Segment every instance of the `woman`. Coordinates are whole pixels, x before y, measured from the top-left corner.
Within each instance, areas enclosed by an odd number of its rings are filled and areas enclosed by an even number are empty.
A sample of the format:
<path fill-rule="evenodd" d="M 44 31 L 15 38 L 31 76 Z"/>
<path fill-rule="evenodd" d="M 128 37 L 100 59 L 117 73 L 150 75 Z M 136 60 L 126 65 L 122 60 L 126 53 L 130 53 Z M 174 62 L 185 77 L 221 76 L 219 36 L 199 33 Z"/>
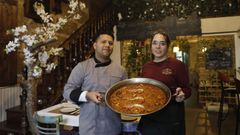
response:
<path fill-rule="evenodd" d="M 188 73 L 184 64 L 184 63 L 176 59 L 168 57 L 167 53 L 170 43 L 169 36 L 162 32 L 158 32 L 153 35 L 151 45 L 151 49 L 153 56 L 153 60 L 145 64 L 142 69 L 142 77 L 154 79 L 162 82 L 167 85 L 170 89 L 172 93 L 172 99 L 166 107 L 159 111 L 152 114 L 146 115 L 142 117 L 139 124 L 138 129 L 143 135 L 185 135 L 185 119 L 184 104 L 184 100 L 188 98 L 191 94 L 191 90 L 189 86 L 189 82 Z"/>

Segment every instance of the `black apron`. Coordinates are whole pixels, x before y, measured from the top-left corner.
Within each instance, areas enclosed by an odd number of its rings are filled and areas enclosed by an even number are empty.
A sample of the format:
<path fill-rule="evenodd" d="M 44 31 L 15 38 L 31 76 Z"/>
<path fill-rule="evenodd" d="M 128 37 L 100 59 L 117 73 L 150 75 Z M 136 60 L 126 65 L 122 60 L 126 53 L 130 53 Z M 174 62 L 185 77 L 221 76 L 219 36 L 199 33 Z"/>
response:
<path fill-rule="evenodd" d="M 143 116 L 142 117 L 140 121 L 138 126 L 138 130 L 143 134 L 141 135 L 185 135 L 185 117 L 184 102 L 179 103 L 173 100 L 171 100 L 171 102 L 163 109 L 159 111 L 152 114 L 147 115 Z"/>

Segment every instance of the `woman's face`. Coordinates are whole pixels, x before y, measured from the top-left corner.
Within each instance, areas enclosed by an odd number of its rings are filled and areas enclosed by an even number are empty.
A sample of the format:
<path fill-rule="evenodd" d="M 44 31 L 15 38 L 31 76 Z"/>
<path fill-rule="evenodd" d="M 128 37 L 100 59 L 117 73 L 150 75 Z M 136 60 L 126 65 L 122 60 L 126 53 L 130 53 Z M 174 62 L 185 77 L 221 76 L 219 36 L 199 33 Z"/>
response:
<path fill-rule="evenodd" d="M 158 59 L 159 60 L 167 58 L 168 45 L 167 44 L 164 36 L 160 34 L 155 34 L 157 35 L 154 35 L 152 42 L 151 49 L 152 47 L 152 54 L 154 55 L 154 59 Z"/>

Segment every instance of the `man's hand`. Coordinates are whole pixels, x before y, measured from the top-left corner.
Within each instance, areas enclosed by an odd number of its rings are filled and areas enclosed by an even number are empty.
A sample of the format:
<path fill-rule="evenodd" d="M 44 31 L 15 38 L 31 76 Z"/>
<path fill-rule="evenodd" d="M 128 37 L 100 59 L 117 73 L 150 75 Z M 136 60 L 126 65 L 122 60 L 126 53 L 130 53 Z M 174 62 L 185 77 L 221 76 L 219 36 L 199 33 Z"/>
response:
<path fill-rule="evenodd" d="M 177 102 L 181 102 L 184 101 L 185 97 L 185 95 L 183 91 L 182 92 L 182 88 L 178 87 L 176 90 L 176 94 L 175 92 L 173 96 L 176 96 L 175 99 Z"/>
<path fill-rule="evenodd" d="M 99 92 L 91 91 L 92 92 L 87 92 L 86 97 L 87 99 L 92 101 L 96 103 L 100 103 L 101 102 L 103 97 L 101 95 Z"/>

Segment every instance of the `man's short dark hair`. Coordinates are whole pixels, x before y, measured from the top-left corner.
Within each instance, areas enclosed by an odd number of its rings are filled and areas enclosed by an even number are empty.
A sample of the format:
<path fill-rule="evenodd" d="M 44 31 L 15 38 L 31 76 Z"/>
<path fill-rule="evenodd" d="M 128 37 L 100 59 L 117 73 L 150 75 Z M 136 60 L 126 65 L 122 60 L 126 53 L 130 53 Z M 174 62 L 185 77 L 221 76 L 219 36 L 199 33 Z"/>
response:
<path fill-rule="evenodd" d="M 113 39 L 114 41 L 114 36 L 112 32 L 108 32 L 107 30 L 106 32 L 100 31 L 102 32 L 98 32 L 93 38 L 93 42 L 97 42 L 96 41 L 100 36 L 105 34 L 111 36 Z"/>

